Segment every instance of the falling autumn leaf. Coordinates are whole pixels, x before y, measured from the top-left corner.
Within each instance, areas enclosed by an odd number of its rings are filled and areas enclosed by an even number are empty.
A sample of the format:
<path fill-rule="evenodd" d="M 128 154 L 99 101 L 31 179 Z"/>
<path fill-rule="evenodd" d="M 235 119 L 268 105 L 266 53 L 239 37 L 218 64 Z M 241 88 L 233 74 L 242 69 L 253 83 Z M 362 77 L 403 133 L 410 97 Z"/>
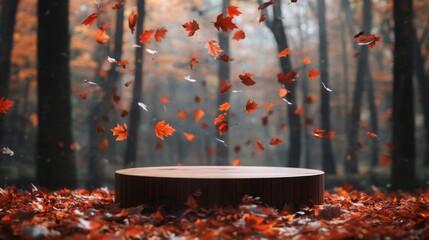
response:
<path fill-rule="evenodd" d="M 274 146 L 275 145 L 279 145 L 283 143 L 283 141 L 281 139 L 274 137 L 270 140 L 269 144 Z"/>
<path fill-rule="evenodd" d="M 236 28 L 238 28 L 235 23 L 232 22 L 233 17 L 228 17 L 228 16 L 224 18 L 222 13 L 217 16 L 216 22 L 213 22 L 214 25 L 217 30 L 221 29 L 223 32 L 227 32 L 229 30 L 227 29 L 233 30 Z"/>
<path fill-rule="evenodd" d="M 128 25 L 130 29 L 132 34 L 134 33 L 136 24 L 138 19 L 138 14 L 133 10 L 131 14 L 128 19 Z"/>
<path fill-rule="evenodd" d="M 108 139 L 105 138 L 99 142 L 99 148 L 102 150 L 104 150 L 108 148 L 109 147 L 109 143 Z"/>
<path fill-rule="evenodd" d="M 157 42 L 161 42 L 162 39 L 165 38 L 166 33 L 168 32 L 167 29 L 166 29 L 163 27 L 156 29 L 155 35 L 155 39 Z"/>
<path fill-rule="evenodd" d="M 253 73 L 247 72 L 246 73 L 240 74 L 239 77 L 244 85 L 249 86 L 251 86 L 255 84 L 256 82 L 251 78 L 255 75 Z"/>
<path fill-rule="evenodd" d="M 223 113 L 219 115 L 214 119 L 213 124 L 215 125 L 219 124 L 224 121 L 224 119 L 227 115 L 227 113 Z"/>
<path fill-rule="evenodd" d="M 101 28 L 98 31 L 97 29 L 96 36 L 96 41 L 101 44 L 103 44 L 107 42 L 108 40 L 109 42 L 110 36 L 106 33 L 105 29 Z"/>
<path fill-rule="evenodd" d="M 126 140 L 128 136 L 128 131 L 126 123 L 124 123 L 123 126 L 122 126 L 118 124 L 117 125 L 116 127 L 111 129 L 113 136 L 117 136 L 116 141 L 119 141 Z"/>
<path fill-rule="evenodd" d="M 190 37 L 194 35 L 196 31 L 200 29 L 199 26 L 198 21 L 197 23 L 194 19 L 193 21 L 187 22 L 181 26 L 184 28 L 185 28 L 186 31 L 188 31 L 188 37 Z"/>
<path fill-rule="evenodd" d="M 105 133 L 105 130 L 103 126 L 102 125 L 98 125 L 96 129 L 98 133 L 103 134 L 101 133 Z"/>
<path fill-rule="evenodd" d="M 278 82 L 282 84 L 287 84 L 295 82 L 297 76 L 297 72 L 293 71 L 287 73 L 286 74 L 282 72 L 278 73 L 277 76 Z"/>
<path fill-rule="evenodd" d="M 259 23 L 259 24 L 265 21 L 266 17 L 266 15 L 265 14 L 261 14 L 258 21 Z"/>
<path fill-rule="evenodd" d="M 224 53 L 219 55 L 218 56 L 216 59 L 224 62 L 228 62 L 233 61 L 233 58 L 230 58 L 229 55 L 228 55 Z"/>
<path fill-rule="evenodd" d="M 264 147 L 262 143 L 258 140 L 257 142 L 256 140 L 256 148 L 262 150 L 263 152 L 265 148 Z"/>
<path fill-rule="evenodd" d="M 264 109 L 264 111 L 267 111 L 272 108 L 275 104 L 272 102 L 268 102 L 270 103 L 267 103 Z"/>
<path fill-rule="evenodd" d="M 139 42 L 143 44 L 147 43 L 149 42 L 151 37 L 154 32 L 154 30 L 145 30 L 139 37 Z"/>
<path fill-rule="evenodd" d="M 220 80 L 220 93 L 222 94 L 228 92 L 232 87 L 232 85 L 229 85 L 228 82 L 222 80 L 221 82 Z"/>
<path fill-rule="evenodd" d="M 233 17 L 241 15 L 242 13 L 243 12 L 239 11 L 237 6 L 233 6 L 231 5 L 227 7 L 227 14 L 228 12 L 227 16 L 229 17 Z"/>
<path fill-rule="evenodd" d="M 314 69 L 310 69 L 308 73 L 308 78 L 311 79 L 317 78 L 319 76 L 319 72 L 318 71 Z"/>
<path fill-rule="evenodd" d="M 1 97 L 0 100 L 0 113 L 4 113 L 4 114 L 14 105 L 14 101 L 6 99 L 3 97 Z"/>
<path fill-rule="evenodd" d="M 386 154 L 382 154 L 380 157 L 380 165 L 383 166 L 390 166 L 391 164 L 391 160 L 390 156 Z"/>
<path fill-rule="evenodd" d="M 366 135 L 373 138 L 377 138 L 379 137 L 375 134 L 371 132 L 366 132 Z"/>
<path fill-rule="evenodd" d="M 288 49 L 290 48 L 285 48 L 285 49 L 281 51 L 278 55 L 278 57 L 285 57 L 293 53 Z"/>
<path fill-rule="evenodd" d="M 219 45 L 217 44 L 216 40 L 209 40 L 204 47 L 208 49 L 208 53 L 215 58 L 220 52 L 224 52 L 223 51 Z"/>
<path fill-rule="evenodd" d="M 315 136 L 317 138 L 323 138 L 323 133 L 324 135 L 325 130 L 321 129 L 313 129 L 313 136 Z"/>
<path fill-rule="evenodd" d="M 121 61 L 116 61 L 116 63 L 119 67 L 120 66 L 125 69 L 127 64 L 128 64 L 128 60 L 123 60 Z"/>
<path fill-rule="evenodd" d="M 262 10 L 275 3 L 275 0 L 270 0 L 270 1 L 263 3 L 258 6 L 258 10 Z"/>
<path fill-rule="evenodd" d="M 191 59 L 189 65 L 190 63 L 191 70 L 193 70 L 195 66 L 198 62 L 195 54 L 194 53 Z"/>
<path fill-rule="evenodd" d="M 90 14 L 84 21 L 83 20 L 81 24 L 88 25 L 92 25 L 95 21 L 97 18 L 98 17 L 96 13 L 94 13 Z"/>
<path fill-rule="evenodd" d="M 178 110 L 177 113 L 178 117 L 183 119 L 187 119 L 188 117 L 188 113 L 186 111 L 182 110 Z"/>
<path fill-rule="evenodd" d="M 195 139 L 195 135 L 190 133 L 184 132 L 183 133 L 184 137 L 190 142 L 193 142 Z"/>
<path fill-rule="evenodd" d="M 202 118 L 203 118 L 205 114 L 203 110 L 201 109 L 195 109 L 194 114 L 194 118 L 195 122 L 197 122 Z"/>
<path fill-rule="evenodd" d="M 123 117 L 127 116 L 128 115 L 128 111 L 124 109 L 120 111 L 122 112 L 121 113 L 120 116 Z"/>
<path fill-rule="evenodd" d="M 329 131 L 324 137 L 324 138 L 329 139 L 331 139 L 335 137 L 336 133 L 337 132 L 331 131 Z"/>
<path fill-rule="evenodd" d="M 376 36 L 373 34 L 363 35 L 363 32 L 362 35 L 357 34 L 354 38 L 354 41 L 358 42 L 359 45 L 366 45 L 370 48 L 373 48 L 377 42 L 381 40 L 381 37 L 377 36 Z"/>
<path fill-rule="evenodd" d="M 296 108 L 294 112 L 294 114 L 299 116 L 303 114 L 304 113 L 304 109 L 302 108 Z"/>
<path fill-rule="evenodd" d="M 81 99 L 85 100 L 87 98 L 87 94 L 85 93 L 81 93 L 78 95 L 82 98 Z"/>
<path fill-rule="evenodd" d="M 217 110 L 222 111 L 228 111 L 230 108 L 230 103 L 228 102 L 226 102 L 224 103 L 220 105 L 219 104 L 219 109 Z"/>
<path fill-rule="evenodd" d="M 159 101 L 164 104 L 169 104 L 170 103 L 170 99 L 166 97 L 159 97 Z"/>
<path fill-rule="evenodd" d="M 301 63 L 305 65 L 311 64 L 311 58 L 310 57 L 306 57 L 306 59 L 305 57 Z"/>
<path fill-rule="evenodd" d="M 246 108 L 246 112 L 250 114 L 258 107 L 258 105 L 255 101 L 251 101 L 249 98 L 247 101 Z"/>
<path fill-rule="evenodd" d="M 290 91 L 286 89 L 283 88 L 278 90 L 278 95 L 279 97 L 283 97 L 287 95 Z"/>
<path fill-rule="evenodd" d="M 240 166 L 241 165 L 241 161 L 237 159 L 234 159 L 232 163 L 233 166 Z"/>
<path fill-rule="evenodd" d="M 240 29 L 236 31 L 233 36 L 232 39 L 235 40 L 239 41 L 240 40 L 245 39 L 246 36 L 244 31 Z"/>
<path fill-rule="evenodd" d="M 112 9 L 117 10 L 123 7 L 125 4 L 124 2 L 116 2 L 114 6 L 113 5 Z"/>
<path fill-rule="evenodd" d="M 171 125 L 167 124 L 166 125 L 164 120 L 157 123 L 154 128 L 155 130 L 156 137 L 157 137 L 162 140 L 164 140 L 164 137 L 166 137 L 170 136 L 176 131 Z"/>

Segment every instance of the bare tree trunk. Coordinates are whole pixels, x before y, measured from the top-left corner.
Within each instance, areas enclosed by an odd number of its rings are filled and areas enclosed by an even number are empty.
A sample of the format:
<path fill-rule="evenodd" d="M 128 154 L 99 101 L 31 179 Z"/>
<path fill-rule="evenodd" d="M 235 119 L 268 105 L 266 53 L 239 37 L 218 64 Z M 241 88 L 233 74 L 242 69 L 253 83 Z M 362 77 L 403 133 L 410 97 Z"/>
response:
<path fill-rule="evenodd" d="M 0 15 L 0 97 L 8 97 L 8 90 L 11 60 L 11 53 L 13 45 L 13 35 L 15 23 L 15 18 L 19 1 L 18 0 L 14 1 L 3 1 L 2 3 Z M 0 147 L 3 146 L 3 139 L 5 135 L 5 115 L 0 113 Z M 3 161 L 1 161 L 3 156 L 0 153 L 0 167 Z"/>
<path fill-rule="evenodd" d="M 379 128 L 377 114 L 377 108 L 375 103 L 374 88 L 374 81 L 371 75 L 371 72 L 369 66 L 367 66 L 366 81 L 366 88 L 368 100 L 370 115 L 370 119 L 371 131 L 377 133 L 379 132 Z M 371 151 L 370 166 L 374 167 L 378 165 L 379 161 L 378 139 L 374 138 L 372 139 L 371 140 Z"/>
<path fill-rule="evenodd" d="M 349 124 L 349 128 L 347 136 L 347 150 L 345 162 L 345 173 L 358 173 L 358 167 L 357 163 L 358 159 L 358 151 L 359 149 L 358 138 L 362 98 L 364 87 L 364 83 L 368 69 L 368 46 L 361 46 L 361 49 L 358 61 L 358 68 L 356 74 L 355 86 L 353 95 L 352 110 L 350 115 Z M 365 32 L 370 32 L 371 26 L 372 17 L 371 12 L 371 0 L 365 0 L 363 6 L 363 28 Z"/>
<path fill-rule="evenodd" d="M 69 145 L 73 143 L 70 92 L 69 46 L 70 40 L 68 27 L 69 23 L 68 17 L 69 13 L 69 1 L 65 0 L 38 0 L 38 7 L 38 114 L 39 118 L 38 141 L 38 155 L 36 156 L 37 168 L 37 183 L 50 189 L 67 188 L 76 188 L 77 180 L 76 164 L 74 160 L 74 154 Z"/>
<path fill-rule="evenodd" d="M 415 75 L 417 79 L 418 86 L 420 96 L 422 100 L 422 109 L 424 117 L 425 134 L 426 138 L 426 142 L 424 150 L 425 153 L 424 158 L 424 166 L 427 167 L 429 166 L 429 91 L 429 80 L 425 72 L 424 66 L 425 64 L 425 59 L 422 55 L 420 43 L 418 40 L 416 31 L 414 28 L 413 33 L 413 58 L 414 62 L 413 63 Z"/>
<path fill-rule="evenodd" d="M 342 78 L 343 82 L 344 106 L 344 116 L 345 120 L 344 123 L 345 123 L 344 127 L 345 133 L 347 133 L 349 126 L 348 127 L 349 120 L 348 122 L 349 117 L 348 113 L 349 109 L 349 80 L 350 82 L 349 75 L 349 63 L 348 58 L 349 54 L 347 49 L 346 36 L 346 27 L 345 23 L 346 19 L 346 14 L 343 10 L 341 15 L 342 19 L 340 23 L 341 47 L 341 51 L 342 51 L 341 57 L 343 68 L 343 74 Z M 342 1 L 344 0 L 339 0 Z"/>
<path fill-rule="evenodd" d="M 327 52 L 328 44 L 327 40 L 326 31 L 325 8 L 325 0 L 318 0 L 318 10 L 319 32 L 319 42 L 320 60 L 319 64 L 320 68 L 320 79 L 322 83 L 329 86 L 328 69 L 328 57 Z M 321 139 L 322 147 L 322 167 L 326 174 L 336 174 L 336 169 L 335 162 L 332 150 L 331 140 L 328 138 Z M 321 87 L 320 89 L 321 99 L 321 124 L 323 129 L 328 132 L 331 131 L 330 122 L 330 97 L 329 93 L 325 89 Z"/>
<path fill-rule="evenodd" d="M 129 116 L 130 122 L 128 129 L 128 137 L 125 155 L 124 163 L 125 167 L 132 167 L 136 165 L 137 150 L 138 138 L 138 132 L 140 120 L 140 109 L 137 102 L 141 101 L 142 96 L 143 76 L 143 55 L 144 43 L 141 48 L 136 48 L 135 61 L 135 80 L 133 88 L 133 97 L 129 112 L 130 112 Z M 138 10 L 138 23 L 136 27 L 136 42 L 139 42 L 139 37 L 142 33 L 143 29 L 145 14 L 145 0 L 137 0 Z"/>
<path fill-rule="evenodd" d="M 395 31 L 394 62 L 393 103 L 393 141 L 394 147 L 393 151 L 392 172 L 392 185 L 393 189 L 411 190 L 416 187 L 415 164 L 415 133 L 414 104 L 413 83 L 412 81 L 413 67 L 413 9 L 412 0 L 394 0 L 394 11 Z"/>
<path fill-rule="evenodd" d="M 296 109 L 296 98 L 295 93 L 296 85 L 294 83 L 287 85 L 287 89 L 291 91 L 287 96 L 288 101 L 294 103 L 288 106 L 288 115 L 290 130 L 290 137 L 289 158 L 287 162 L 287 166 L 292 167 L 299 167 L 300 158 L 301 152 L 301 126 L 300 117 L 294 113 Z M 273 5 L 273 16 L 271 19 L 265 10 L 266 18 L 265 22 L 267 26 L 273 34 L 277 44 L 278 53 L 288 47 L 287 37 L 285 33 L 285 29 L 282 20 L 281 1 L 276 1 Z M 283 57 L 279 58 L 281 70 L 285 73 L 288 73 L 292 71 L 292 65 L 290 57 Z M 262 3 L 260 0 L 258 2 Z"/>
<path fill-rule="evenodd" d="M 223 81 L 230 82 L 230 66 L 229 62 L 218 61 L 219 65 L 218 70 L 219 85 L 218 98 L 217 102 L 219 107 L 219 105 L 230 101 L 230 92 L 228 91 L 225 93 L 221 94 L 220 91 L 221 86 L 220 82 Z M 222 142 L 216 141 L 216 165 L 229 165 L 229 150 Z M 229 32 L 223 33 L 225 32 L 220 31 L 218 32 L 219 46 L 223 49 L 225 53 L 230 54 L 229 41 L 228 36 L 229 38 Z M 229 133 L 225 132 L 221 137 L 218 131 L 216 131 L 216 136 L 224 141 L 229 144 Z M 230 0 L 222 0 L 222 9 L 224 16 L 227 14 L 226 11 L 227 6 L 230 5 Z M 224 119 L 224 121 L 229 121 L 229 116 L 228 114 Z"/>

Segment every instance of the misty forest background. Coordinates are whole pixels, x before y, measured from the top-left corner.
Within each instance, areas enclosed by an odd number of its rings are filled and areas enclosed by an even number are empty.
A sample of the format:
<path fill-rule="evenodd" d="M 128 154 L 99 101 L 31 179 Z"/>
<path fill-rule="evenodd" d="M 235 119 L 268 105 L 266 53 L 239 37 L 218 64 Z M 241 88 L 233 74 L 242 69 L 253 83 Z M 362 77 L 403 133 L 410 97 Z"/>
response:
<path fill-rule="evenodd" d="M 4 114 L 0 114 L 0 147 L 10 148 L 15 154 L 0 154 L 0 185 L 16 184 L 22 187 L 33 183 L 52 188 L 113 186 L 114 170 L 136 166 L 187 165 L 250 165 L 287 166 L 323 169 L 332 179 L 368 181 L 372 184 L 393 184 L 394 188 L 410 189 L 423 184 L 429 176 L 429 66 L 426 60 L 429 53 L 429 1 L 351 0 L 278 1 L 258 11 L 261 1 L 220 1 L 197 0 L 184 1 L 128 0 L 122 1 L 2 0 L 0 4 L 0 96 L 14 101 L 14 106 Z M 231 39 L 237 30 L 218 31 L 212 22 L 231 5 L 236 6 L 243 13 L 232 20 L 245 34 L 245 39 Z M 213 121 L 220 113 L 218 105 L 230 101 L 231 108 L 227 114 L 228 131 L 220 135 Z M 205 46 L 209 40 L 216 40 L 231 60 L 226 62 L 209 55 Z M 138 37 L 146 30 L 155 30 L 163 27 L 167 30 L 165 38 L 141 44 Z M 163 120 L 177 130 L 163 141 L 155 136 L 154 125 Z M 382 37 L 372 48 L 353 39 L 360 31 Z M 127 123 L 129 139 L 117 142 L 110 129 Z M 191 37 L 182 25 L 193 20 L 198 21 L 200 29 Z M 295 82 L 279 84 L 278 77 L 291 72 L 296 72 Z M 256 85 L 245 86 L 238 75 L 251 72 Z M 251 114 L 245 111 L 248 98 L 258 103 L 258 108 Z M 133 34 L 129 27 L 129 19 L 133 11 L 139 15 Z M 81 23 L 94 12 L 98 17 L 92 25 Z M 314 129 L 323 129 L 330 136 L 319 138 L 314 135 Z M 101 30 L 109 37 L 105 43 L 96 42 Z M 309 80 L 308 71 L 316 69 L 321 75 Z M 277 92 L 284 87 L 290 91 L 283 100 Z M 279 58 L 278 53 L 288 47 L 292 54 Z M 284 142 L 275 146 L 268 144 L 274 136 Z M 124 68 L 107 58 L 128 62 Z M 189 61 L 195 55 L 198 62 L 192 70 Z M 233 86 L 228 92 L 220 93 L 224 84 Z M 184 136 L 184 132 L 196 135 L 192 142 Z M 268 112 L 263 109 L 270 101 L 275 104 Z M 264 145 L 265 150 L 256 147 L 257 140 Z M 201 119 L 195 119 L 196 112 L 205 114 Z M 147 111 L 137 104 L 145 103 Z M 118 3 L 124 6 L 112 10 Z M 184 79 L 189 75 L 195 82 Z"/>

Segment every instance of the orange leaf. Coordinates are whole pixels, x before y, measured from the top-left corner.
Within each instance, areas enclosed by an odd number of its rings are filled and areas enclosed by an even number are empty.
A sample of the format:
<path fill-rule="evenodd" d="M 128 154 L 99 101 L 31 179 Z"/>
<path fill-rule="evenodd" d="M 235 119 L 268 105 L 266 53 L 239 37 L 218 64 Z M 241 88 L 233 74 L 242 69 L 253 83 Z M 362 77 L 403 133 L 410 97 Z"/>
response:
<path fill-rule="evenodd" d="M 91 14 L 83 21 L 82 22 L 81 24 L 88 25 L 92 25 L 97 18 L 98 17 L 97 14 L 93 13 Z"/>
<path fill-rule="evenodd" d="M 190 64 L 191 70 L 193 70 L 195 66 L 198 62 L 195 54 L 193 54 L 192 59 L 191 57 Z"/>
<path fill-rule="evenodd" d="M 128 131 L 126 123 L 124 123 L 123 126 L 120 126 L 118 123 L 116 127 L 111 129 L 113 136 L 117 136 L 116 141 L 120 141 L 125 140 L 127 139 Z"/>
<path fill-rule="evenodd" d="M 167 30 L 163 27 L 159 28 L 158 28 L 155 33 L 155 39 L 157 42 L 161 42 L 162 38 L 165 38 L 165 36 L 167 32 Z"/>
<path fill-rule="evenodd" d="M 193 142 L 195 139 L 195 135 L 194 134 L 186 133 L 188 132 L 183 132 L 184 137 L 190 142 Z"/>
<path fill-rule="evenodd" d="M 389 155 L 383 154 L 380 157 L 380 162 L 381 166 L 390 166 L 391 164 L 391 159 Z"/>
<path fill-rule="evenodd" d="M 238 28 L 232 21 L 233 17 L 228 17 L 228 16 L 224 18 L 222 13 L 217 16 L 216 22 L 213 22 L 214 25 L 217 30 L 221 29 L 223 32 L 227 32 L 229 28 L 231 30 Z"/>
<path fill-rule="evenodd" d="M 224 121 L 220 122 L 220 123 L 216 125 L 216 127 L 218 131 L 221 136 L 223 135 L 223 133 L 227 132 L 229 128 L 228 122 L 227 121 Z"/>
<path fill-rule="evenodd" d="M 250 99 L 247 100 L 246 109 L 247 113 L 251 114 L 258 106 L 258 104 L 257 103 L 253 101 L 252 100 L 252 103 Z"/>
<path fill-rule="evenodd" d="M 177 113 L 178 117 L 182 118 L 183 119 L 187 119 L 188 117 L 188 113 L 186 111 L 182 110 L 178 110 Z"/>
<path fill-rule="evenodd" d="M 145 43 L 149 42 L 151 37 L 154 32 L 154 30 L 145 30 L 139 37 L 140 44 L 141 43 L 145 44 Z"/>
<path fill-rule="evenodd" d="M 276 0 L 270 0 L 270 1 L 263 3 L 258 6 L 258 10 L 262 10 L 273 4 L 275 1 Z"/>
<path fill-rule="evenodd" d="M 199 30 L 199 26 L 198 21 L 197 23 L 194 19 L 192 22 L 190 21 L 191 22 L 187 22 L 181 26 L 184 28 L 185 28 L 186 31 L 188 31 L 188 37 L 190 37 L 194 35 L 197 30 Z"/>
<path fill-rule="evenodd" d="M 359 45 L 368 45 L 369 48 L 373 48 L 377 42 L 381 40 L 381 37 L 378 37 L 373 34 L 364 35 L 364 34 L 362 31 L 354 36 L 354 41 L 358 42 Z"/>
<path fill-rule="evenodd" d="M 87 94 L 85 93 L 80 93 L 79 96 L 83 99 L 85 100 L 87 98 Z"/>
<path fill-rule="evenodd" d="M 366 132 L 366 135 L 373 138 L 377 138 L 378 136 L 375 134 L 371 132 Z"/>
<path fill-rule="evenodd" d="M 270 141 L 269 144 L 272 145 L 278 145 L 283 143 L 283 141 L 281 139 L 273 137 Z"/>
<path fill-rule="evenodd" d="M 227 113 L 223 113 L 219 115 L 214 119 L 213 124 L 217 125 L 218 124 L 219 124 L 224 121 L 224 119 L 227 115 Z"/>
<path fill-rule="evenodd" d="M 106 34 L 105 30 L 99 29 L 96 33 L 96 41 L 101 44 L 103 44 L 107 42 L 110 38 L 110 36 Z"/>
<path fill-rule="evenodd" d="M 264 111 L 267 111 L 272 108 L 275 104 L 273 102 L 269 102 L 269 104 L 268 102 L 264 109 Z"/>
<path fill-rule="evenodd" d="M 238 16 L 242 14 L 243 13 L 239 11 L 237 6 L 233 6 L 231 5 L 227 7 L 227 14 L 228 12 L 227 16 L 230 17 Z"/>
<path fill-rule="evenodd" d="M 236 159 L 234 159 L 232 163 L 233 166 L 240 166 L 241 162 L 240 160 Z"/>
<path fill-rule="evenodd" d="M 256 148 L 261 150 L 264 151 L 264 147 L 260 141 L 256 141 Z"/>
<path fill-rule="evenodd" d="M 194 114 L 195 123 L 196 122 L 198 122 L 205 114 L 203 110 L 201 109 L 195 109 Z"/>
<path fill-rule="evenodd" d="M 325 130 L 321 129 L 313 129 L 313 136 L 315 136 L 317 138 L 323 138 L 323 133 L 324 135 Z"/>
<path fill-rule="evenodd" d="M 166 97 L 159 97 L 160 102 L 164 103 L 165 104 L 169 104 L 170 103 L 170 99 Z"/>
<path fill-rule="evenodd" d="M 133 10 L 131 14 L 128 19 L 128 24 L 132 34 L 134 33 L 135 28 L 138 18 L 138 14 Z"/>
<path fill-rule="evenodd" d="M 215 58 L 216 58 L 216 57 L 220 52 L 224 52 L 223 51 L 220 46 L 219 46 L 215 40 L 210 40 L 206 43 L 205 48 L 209 49 L 208 50 L 208 53 Z"/>
<path fill-rule="evenodd" d="M 222 111 L 228 111 L 230 108 L 230 103 L 228 102 L 226 102 L 224 103 L 220 105 L 219 104 L 219 109 L 217 110 Z"/>
<path fill-rule="evenodd" d="M 285 56 L 289 55 L 293 53 L 290 51 L 289 52 L 289 48 L 285 48 L 285 49 L 281 51 L 278 55 L 278 57 L 287 57 Z"/>
<path fill-rule="evenodd" d="M 308 77 L 309 79 L 313 79 L 319 76 L 319 72 L 318 71 L 314 69 L 310 69 L 308 73 Z"/>
<path fill-rule="evenodd" d="M 265 21 L 266 15 L 265 14 L 261 14 L 259 20 L 258 19 L 259 23 L 259 24 Z"/>
<path fill-rule="evenodd" d="M 220 80 L 220 89 L 221 87 L 220 93 L 222 94 L 228 92 L 232 87 L 232 85 L 229 85 L 228 82 L 222 80 L 221 82 Z"/>
<path fill-rule="evenodd" d="M 103 150 L 107 149 L 109 147 L 109 143 L 108 139 L 104 138 L 104 139 L 100 141 L 99 146 L 100 149 Z"/>
<path fill-rule="evenodd" d="M 310 57 L 306 57 L 306 59 L 305 57 L 301 63 L 305 65 L 311 64 L 311 58 Z"/>
<path fill-rule="evenodd" d="M 0 113 L 5 113 L 14 105 L 14 101 L 6 99 L 3 97 L 1 97 L 0 100 Z"/>
<path fill-rule="evenodd" d="M 123 67 L 125 70 L 127 63 L 128 65 L 128 60 L 124 60 L 122 61 L 116 61 L 116 64 L 119 66 Z"/>
<path fill-rule="evenodd" d="M 111 8 L 115 10 L 122 8 L 125 4 L 124 2 L 116 2 L 114 6 Z"/>
<path fill-rule="evenodd" d="M 278 95 L 279 97 L 283 97 L 287 95 L 290 91 L 286 89 L 282 89 L 284 88 L 278 90 Z"/>
<path fill-rule="evenodd" d="M 245 72 L 247 73 L 240 74 L 239 77 L 242 81 L 243 84 L 247 86 L 251 86 L 255 84 L 255 82 L 252 78 L 254 74 L 249 72 Z"/>
<path fill-rule="evenodd" d="M 232 39 L 235 40 L 239 41 L 240 40 L 245 39 L 246 35 L 245 37 L 245 32 L 242 30 L 240 29 L 236 31 L 233 36 Z"/>
<path fill-rule="evenodd" d="M 171 125 L 167 124 L 166 125 L 164 120 L 157 123 L 154 128 L 155 130 L 156 137 L 157 137 L 162 140 L 164 140 L 164 137 L 170 136 L 176 131 Z"/>
<path fill-rule="evenodd" d="M 336 134 L 337 133 L 333 131 L 329 131 L 325 136 L 326 139 L 332 139 Z"/>
<path fill-rule="evenodd" d="M 296 108 L 294 112 L 294 114 L 299 116 L 303 114 L 304 113 L 304 109 L 302 108 Z"/>

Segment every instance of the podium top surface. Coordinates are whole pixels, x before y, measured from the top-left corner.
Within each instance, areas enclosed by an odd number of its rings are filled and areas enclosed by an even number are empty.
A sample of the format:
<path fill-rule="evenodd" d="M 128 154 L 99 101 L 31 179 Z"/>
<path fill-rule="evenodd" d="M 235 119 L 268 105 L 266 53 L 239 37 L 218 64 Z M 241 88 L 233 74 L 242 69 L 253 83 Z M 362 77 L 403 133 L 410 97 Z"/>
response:
<path fill-rule="evenodd" d="M 132 176 L 148 177 L 171 178 L 207 179 L 243 179 L 266 178 L 288 178 L 324 175 L 323 171 L 312 169 L 298 168 L 276 167 L 254 166 L 164 166 L 162 167 L 152 167 L 132 168 L 124 169 L 116 171 L 117 174 Z"/>

